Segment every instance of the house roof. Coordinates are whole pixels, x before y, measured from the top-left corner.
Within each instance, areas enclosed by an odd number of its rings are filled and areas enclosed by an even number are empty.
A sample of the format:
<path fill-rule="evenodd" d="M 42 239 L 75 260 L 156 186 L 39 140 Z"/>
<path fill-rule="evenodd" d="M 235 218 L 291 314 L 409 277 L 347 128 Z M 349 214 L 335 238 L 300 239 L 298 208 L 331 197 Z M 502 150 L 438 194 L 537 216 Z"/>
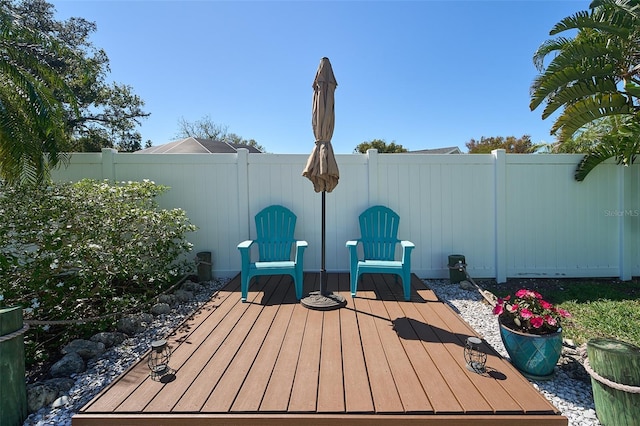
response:
<path fill-rule="evenodd" d="M 138 153 L 236 153 L 239 148 L 245 148 L 251 153 L 261 153 L 261 151 L 251 145 L 230 143 L 216 140 L 189 137 L 184 139 L 178 140 L 161 145 L 149 147 L 135 152 Z"/>
<path fill-rule="evenodd" d="M 448 147 L 432 149 L 426 149 L 413 151 L 409 151 L 406 153 L 419 154 L 462 154 L 462 151 L 456 146 L 452 147 Z"/>

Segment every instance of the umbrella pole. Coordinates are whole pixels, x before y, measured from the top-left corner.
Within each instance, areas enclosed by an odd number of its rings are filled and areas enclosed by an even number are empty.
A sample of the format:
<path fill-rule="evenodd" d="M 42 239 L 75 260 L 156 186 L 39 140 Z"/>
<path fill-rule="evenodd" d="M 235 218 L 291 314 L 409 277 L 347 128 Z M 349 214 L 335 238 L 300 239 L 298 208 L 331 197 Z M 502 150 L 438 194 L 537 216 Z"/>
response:
<path fill-rule="evenodd" d="M 325 244 L 326 230 L 326 191 L 322 191 L 321 231 L 321 258 L 320 281 L 320 291 L 311 293 L 300 301 L 302 305 L 310 309 L 319 310 L 330 310 L 342 308 L 347 304 L 346 299 L 340 295 L 332 293 L 327 291 L 326 286 L 328 278 L 326 271 L 326 248 Z"/>
<path fill-rule="evenodd" d="M 326 243 L 325 245 L 326 237 L 326 191 L 322 191 L 322 202 L 321 225 L 321 259 L 320 282 L 320 294 L 325 297 L 327 294 L 326 286 L 327 282 L 326 267 Z"/>

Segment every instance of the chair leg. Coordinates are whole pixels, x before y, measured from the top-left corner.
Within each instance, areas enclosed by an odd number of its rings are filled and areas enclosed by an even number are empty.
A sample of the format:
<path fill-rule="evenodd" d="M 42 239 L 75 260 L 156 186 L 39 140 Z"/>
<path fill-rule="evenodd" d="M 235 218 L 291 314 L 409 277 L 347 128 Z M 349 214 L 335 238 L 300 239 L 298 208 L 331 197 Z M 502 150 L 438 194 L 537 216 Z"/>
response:
<path fill-rule="evenodd" d="M 402 277 L 403 286 L 404 292 L 404 297 L 405 301 L 410 301 L 411 297 L 411 276 L 409 272 L 409 274 L 405 273 Z"/>
<path fill-rule="evenodd" d="M 293 281 L 294 279 L 294 284 L 296 295 L 296 297 L 298 301 L 302 299 L 303 287 L 303 273 L 301 272 L 296 272 L 296 274 L 292 275 Z"/>
<path fill-rule="evenodd" d="M 248 293 L 249 282 L 251 278 L 247 278 L 246 276 L 242 276 L 241 279 L 241 300 L 243 303 L 246 302 Z"/>
<path fill-rule="evenodd" d="M 358 280 L 359 280 L 359 272 L 357 271 L 354 273 L 353 271 L 350 275 L 350 284 L 351 296 L 354 297 L 356 296 Z"/>

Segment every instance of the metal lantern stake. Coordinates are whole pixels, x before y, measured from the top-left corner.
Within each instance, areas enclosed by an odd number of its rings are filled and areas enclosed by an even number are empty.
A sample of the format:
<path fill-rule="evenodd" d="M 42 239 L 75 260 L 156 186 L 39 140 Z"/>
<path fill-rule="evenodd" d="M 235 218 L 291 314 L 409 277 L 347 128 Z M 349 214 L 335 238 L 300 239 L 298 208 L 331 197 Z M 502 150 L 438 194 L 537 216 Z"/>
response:
<path fill-rule="evenodd" d="M 152 349 L 149 355 L 147 363 L 149 367 L 152 380 L 157 381 L 171 381 L 169 380 L 163 380 L 176 372 L 168 366 L 171 356 L 171 351 L 167 344 L 166 340 L 162 339 L 162 340 L 153 341 L 151 344 Z"/>
<path fill-rule="evenodd" d="M 466 364 L 467 369 L 476 373 L 480 373 L 481 374 L 485 372 L 486 362 L 487 358 L 487 354 L 479 350 L 482 342 L 479 338 L 475 337 L 468 337 L 465 344 L 464 353 Z"/>

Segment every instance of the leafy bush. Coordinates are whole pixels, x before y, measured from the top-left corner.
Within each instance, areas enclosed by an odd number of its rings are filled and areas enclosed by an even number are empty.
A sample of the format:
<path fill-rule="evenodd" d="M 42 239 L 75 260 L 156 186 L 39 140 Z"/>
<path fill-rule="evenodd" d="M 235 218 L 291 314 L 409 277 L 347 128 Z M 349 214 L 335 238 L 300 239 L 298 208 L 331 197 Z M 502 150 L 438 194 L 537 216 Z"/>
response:
<path fill-rule="evenodd" d="M 189 271 L 190 265 L 185 255 L 193 247 L 186 239 L 186 233 L 196 230 L 181 209 L 159 210 L 154 198 L 168 189 L 149 181 L 114 184 L 85 180 L 77 183 L 54 184 L 41 189 L 6 187 L 0 188 L 0 306 L 23 306 L 26 320 L 60 321 L 104 317 L 102 321 L 85 326 L 37 328 L 27 335 L 28 362 L 38 360 L 45 355 L 38 343 L 55 331 L 71 338 L 115 322 L 114 314 L 137 309 Z"/>

